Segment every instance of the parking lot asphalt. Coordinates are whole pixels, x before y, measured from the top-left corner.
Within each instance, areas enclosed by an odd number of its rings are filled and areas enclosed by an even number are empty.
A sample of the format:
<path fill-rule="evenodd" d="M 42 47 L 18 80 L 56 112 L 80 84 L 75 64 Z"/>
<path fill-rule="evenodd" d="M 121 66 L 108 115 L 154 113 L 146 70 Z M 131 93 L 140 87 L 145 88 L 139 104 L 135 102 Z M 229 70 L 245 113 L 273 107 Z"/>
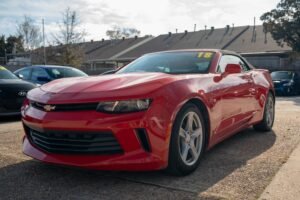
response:
<path fill-rule="evenodd" d="M 293 150 L 300 141 L 300 97 L 278 97 L 276 103 L 276 116 L 273 131 L 265 133 L 256 132 L 251 128 L 241 132 L 216 146 L 205 154 L 198 169 L 191 175 L 184 177 L 174 177 L 161 172 L 113 172 L 95 171 L 49 165 L 36 161 L 22 154 L 21 150 L 22 126 L 19 118 L 0 118 L 0 199 L 124 199 L 212 199 L 257 199 L 267 186 L 280 168 L 286 161 Z"/>

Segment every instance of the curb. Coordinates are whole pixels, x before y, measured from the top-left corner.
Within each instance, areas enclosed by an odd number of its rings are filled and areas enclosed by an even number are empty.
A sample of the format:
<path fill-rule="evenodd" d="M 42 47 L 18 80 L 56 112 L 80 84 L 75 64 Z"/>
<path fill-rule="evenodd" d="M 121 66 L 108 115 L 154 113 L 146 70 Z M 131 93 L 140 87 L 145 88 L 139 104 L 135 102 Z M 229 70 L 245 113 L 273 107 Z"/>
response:
<path fill-rule="evenodd" d="M 300 144 L 298 144 L 298 146 L 294 150 L 287 161 L 280 169 L 275 176 L 269 185 L 264 191 L 260 197 L 259 196 L 259 200 L 295 200 L 300 199 Z"/>

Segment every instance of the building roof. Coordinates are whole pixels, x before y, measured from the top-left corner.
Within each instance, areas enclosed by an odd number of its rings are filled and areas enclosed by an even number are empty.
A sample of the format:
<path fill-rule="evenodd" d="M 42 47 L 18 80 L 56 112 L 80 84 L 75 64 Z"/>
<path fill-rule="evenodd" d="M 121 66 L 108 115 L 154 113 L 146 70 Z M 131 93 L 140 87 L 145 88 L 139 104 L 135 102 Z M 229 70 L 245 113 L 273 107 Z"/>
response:
<path fill-rule="evenodd" d="M 292 51 L 291 47 L 287 46 L 286 44 L 282 46 L 279 46 L 273 38 L 271 34 L 272 33 L 264 33 L 262 24 L 259 26 L 251 26 L 242 34 L 237 38 L 229 45 L 226 48 L 226 49 L 234 51 L 241 53 L 245 53 L 266 52 L 277 52 Z"/>
<path fill-rule="evenodd" d="M 81 48 L 84 53 L 84 62 L 86 63 L 94 61 L 104 62 L 105 61 L 130 61 L 144 54 L 153 52 L 174 50 L 183 49 L 218 49 L 229 50 L 244 54 L 256 54 L 275 53 L 291 51 L 292 50 L 288 45 L 279 46 L 269 33 L 264 33 L 262 24 L 254 27 L 252 26 L 228 27 L 215 29 L 214 28 L 192 32 L 175 33 L 163 34 L 156 37 L 139 37 L 115 40 L 104 40 L 79 43 L 74 45 Z M 37 63 L 42 62 L 42 47 L 33 52 L 37 55 L 33 57 Z M 57 46 L 47 47 L 47 55 L 49 51 L 53 54 L 57 53 L 64 45 L 59 45 Z"/>
<path fill-rule="evenodd" d="M 108 40 L 101 42 L 95 48 L 90 50 L 91 51 L 85 51 L 86 55 L 86 61 L 93 60 L 109 59 L 115 55 L 131 47 L 140 43 L 144 40 L 148 38 L 149 37 L 135 37 L 137 38 L 133 38 L 114 40 Z"/>
<path fill-rule="evenodd" d="M 227 45 L 235 39 L 241 34 L 249 28 L 249 26 L 242 26 L 240 27 L 236 27 L 232 28 L 228 27 L 225 28 L 215 29 L 202 30 L 194 32 L 190 32 L 165 34 L 159 36 L 144 44 L 121 56 L 122 57 L 127 58 L 134 57 L 138 57 L 146 53 L 161 51 L 181 49 L 200 49 L 204 48 L 215 49 L 221 49 Z"/>

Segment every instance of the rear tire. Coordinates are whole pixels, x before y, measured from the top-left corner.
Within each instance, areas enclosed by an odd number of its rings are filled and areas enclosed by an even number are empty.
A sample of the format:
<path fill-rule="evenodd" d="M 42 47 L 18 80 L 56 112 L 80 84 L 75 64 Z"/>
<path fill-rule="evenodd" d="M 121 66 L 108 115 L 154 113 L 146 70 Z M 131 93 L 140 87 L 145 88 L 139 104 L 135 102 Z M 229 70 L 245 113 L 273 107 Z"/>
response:
<path fill-rule="evenodd" d="M 266 100 L 265 104 L 264 113 L 262 121 L 257 124 L 253 126 L 255 130 L 264 132 L 269 131 L 271 130 L 274 122 L 275 114 L 275 100 L 274 96 L 270 93 L 269 93 Z"/>
<path fill-rule="evenodd" d="M 194 171 L 198 166 L 205 147 L 205 141 L 206 137 L 204 119 L 202 115 L 197 106 L 191 103 L 186 103 L 188 104 L 184 105 L 177 115 L 173 126 L 172 131 L 170 142 L 169 153 L 169 161 L 167 171 L 169 174 L 180 176 L 187 175 Z"/>

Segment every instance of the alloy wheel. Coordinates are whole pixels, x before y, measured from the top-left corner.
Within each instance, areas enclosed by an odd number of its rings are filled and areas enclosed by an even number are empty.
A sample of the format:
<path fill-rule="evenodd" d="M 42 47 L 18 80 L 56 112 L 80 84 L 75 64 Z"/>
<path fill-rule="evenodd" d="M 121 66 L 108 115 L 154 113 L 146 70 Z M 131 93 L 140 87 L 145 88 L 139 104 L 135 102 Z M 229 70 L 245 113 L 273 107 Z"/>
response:
<path fill-rule="evenodd" d="M 202 143 L 203 137 L 203 131 L 201 121 L 197 113 L 192 111 L 190 111 L 183 117 L 180 125 L 179 134 L 179 150 L 181 158 L 184 163 L 189 166 L 193 165 L 198 159 L 200 155 L 202 147 L 203 141 Z"/>

